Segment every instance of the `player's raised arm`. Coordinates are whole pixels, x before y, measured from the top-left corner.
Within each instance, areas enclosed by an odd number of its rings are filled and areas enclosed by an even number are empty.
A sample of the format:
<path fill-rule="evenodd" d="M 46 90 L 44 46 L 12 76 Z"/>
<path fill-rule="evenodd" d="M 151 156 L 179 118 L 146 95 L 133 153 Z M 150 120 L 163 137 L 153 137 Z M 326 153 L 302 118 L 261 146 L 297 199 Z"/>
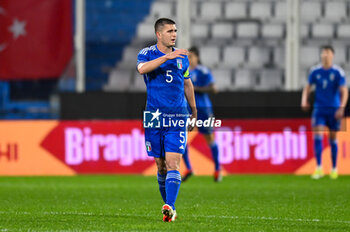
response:
<path fill-rule="evenodd" d="M 311 86 L 308 84 L 307 83 L 302 92 L 301 107 L 303 111 L 308 111 L 310 107 L 309 98 L 309 96 L 311 92 Z"/>
<path fill-rule="evenodd" d="M 143 75 L 144 74 L 148 73 L 154 70 L 164 63 L 168 60 L 178 58 L 184 58 L 185 55 L 188 55 L 188 51 L 184 49 L 179 49 L 158 58 L 147 62 L 139 63 L 137 67 L 138 72 Z"/>
<path fill-rule="evenodd" d="M 195 118 L 196 120 L 197 116 L 197 111 L 196 104 L 195 100 L 194 91 L 193 85 L 191 79 L 185 79 L 184 82 L 184 86 L 185 96 L 189 105 L 191 108 L 192 114 L 191 119 Z M 189 131 L 193 130 L 193 127 L 190 126 L 189 129 Z"/>

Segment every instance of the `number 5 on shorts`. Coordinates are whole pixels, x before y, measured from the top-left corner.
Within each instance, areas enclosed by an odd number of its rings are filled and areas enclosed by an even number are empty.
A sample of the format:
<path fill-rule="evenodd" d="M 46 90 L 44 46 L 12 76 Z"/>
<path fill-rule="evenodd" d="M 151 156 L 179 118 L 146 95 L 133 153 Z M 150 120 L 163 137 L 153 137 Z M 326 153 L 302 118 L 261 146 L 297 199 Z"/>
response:
<path fill-rule="evenodd" d="M 178 140 L 182 143 L 185 143 L 186 139 L 185 136 L 185 132 L 181 131 L 183 132 L 180 132 L 180 136 L 182 139 Z"/>

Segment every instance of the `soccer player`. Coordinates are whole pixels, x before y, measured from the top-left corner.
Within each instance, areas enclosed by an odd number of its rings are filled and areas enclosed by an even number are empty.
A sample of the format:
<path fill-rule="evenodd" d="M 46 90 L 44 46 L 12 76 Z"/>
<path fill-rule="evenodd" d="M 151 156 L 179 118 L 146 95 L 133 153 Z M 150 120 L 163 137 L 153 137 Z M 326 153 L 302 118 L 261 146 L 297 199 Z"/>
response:
<path fill-rule="evenodd" d="M 312 176 L 313 179 L 318 179 L 324 176 L 322 168 L 322 149 L 323 133 L 327 127 L 328 128 L 330 141 L 332 162 L 332 168 L 330 176 L 331 179 L 335 179 L 338 177 L 337 168 L 337 153 L 338 149 L 337 144 L 336 135 L 340 128 L 340 123 L 341 119 L 344 115 L 344 111 L 348 98 L 348 90 L 345 83 L 345 73 L 340 67 L 333 65 L 334 51 L 333 47 L 328 45 L 321 48 L 321 64 L 311 69 L 309 76 L 308 84 L 303 88 L 301 106 L 304 111 L 309 110 L 310 106 L 308 99 L 311 91 L 311 86 L 315 86 L 315 94 L 314 109 L 312 115 L 312 123 L 314 138 L 314 148 L 317 164 L 316 170 Z"/>
<path fill-rule="evenodd" d="M 159 18 L 155 24 L 155 32 L 157 39 L 156 45 L 145 48 L 140 51 L 138 55 L 137 68 L 138 72 L 144 76 L 144 80 L 147 87 L 147 99 L 146 110 L 152 113 L 154 118 L 162 117 L 161 114 L 173 115 L 181 115 L 187 112 L 187 101 L 190 106 L 192 111 L 191 120 L 196 118 L 197 112 L 195 102 L 193 86 L 190 77 L 189 70 L 188 51 L 184 49 L 174 49 L 177 33 L 176 25 L 173 20 L 165 18 Z M 187 139 L 187 128 L 186 127 L 177 127 L 145 128 L 145 141 L 148 155 L 154 157 L 158 171 L 157 177 L 160 191 L 164 204 L 162 208 L 163 217 L 163 221 L 170 222 L 175 220 L 176 216 L 175 204 L 181 183 L 181 176 L 179 171 L 181 158 L 185 150 Z M 174 120 L 178 119 L 182 116 L 174 116 Z M 188 130 L 193 130 L 192 126 L 189 126 Z"/>
<path fill-rule="evenodd" d="M 209 97 L 208 93 L 215 93 L 216 91 L 214 83 L 214 79 L 209 69 L 201 64 L 199 51 L 197 47 L 191 47 L 189 50 L 190 74 L 193 83 L 195 94 L 195 98 L 197 109 L 197 115 L 199 120 L 205 120 L 213 116 L 212 104 Z M 220 173 L 220 168 L 218 154 L 218 147 L 215 140 L 212 127 L 198 127 L 199 132 L 204 135 L 204 137 L 211 150 L 213 160 L 215 164 L 214 181 L 218 182 L 222 180 L 222 177 Z M 183 156 L 184 161 L 187 169 L 181 181 L 185 181 L 193 175 L 192 167 L 189 159 L 188 152 L 188 145 Z"/>

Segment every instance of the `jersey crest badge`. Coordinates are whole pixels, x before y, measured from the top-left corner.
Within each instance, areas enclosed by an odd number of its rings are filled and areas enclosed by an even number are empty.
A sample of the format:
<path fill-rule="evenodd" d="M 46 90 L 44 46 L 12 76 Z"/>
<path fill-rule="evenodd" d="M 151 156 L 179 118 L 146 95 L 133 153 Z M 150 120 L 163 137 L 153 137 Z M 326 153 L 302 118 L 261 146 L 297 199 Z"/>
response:
<path fill-rule="evenodd" d="M 334 81 L 335 77 L 334 73 L 331 73 L 329 78 L 330 78 L 331 81 Z"/>
<path fill-rule="evenodd" d="M 182 64 L 182 60 L 181 59 L 177 59 L 177 65 L 178 69 L 182 70 L 183 65 Z"/>
<path fill-rule="evenodd" d="M 146 148 L 147 152 L 148 152 L 152 151 L 151 142 L 147 141 L 146 141 L 145 145 L 146 143 Z"/>

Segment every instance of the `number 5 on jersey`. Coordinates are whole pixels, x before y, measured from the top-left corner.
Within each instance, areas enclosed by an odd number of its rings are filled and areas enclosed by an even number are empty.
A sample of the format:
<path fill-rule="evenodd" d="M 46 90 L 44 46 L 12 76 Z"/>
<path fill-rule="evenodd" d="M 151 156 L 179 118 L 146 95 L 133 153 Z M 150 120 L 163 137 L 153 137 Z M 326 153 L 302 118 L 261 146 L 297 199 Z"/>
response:
<path fill-rule="evenodd" d="M 166 76 L 170 78 L 171 79 L 166 79 L 167 84 L 168 83 L 171 83 L 173 80 L 173 76 L 171 74 L 172 70 L 167 70 L 166 72 Z"/>

